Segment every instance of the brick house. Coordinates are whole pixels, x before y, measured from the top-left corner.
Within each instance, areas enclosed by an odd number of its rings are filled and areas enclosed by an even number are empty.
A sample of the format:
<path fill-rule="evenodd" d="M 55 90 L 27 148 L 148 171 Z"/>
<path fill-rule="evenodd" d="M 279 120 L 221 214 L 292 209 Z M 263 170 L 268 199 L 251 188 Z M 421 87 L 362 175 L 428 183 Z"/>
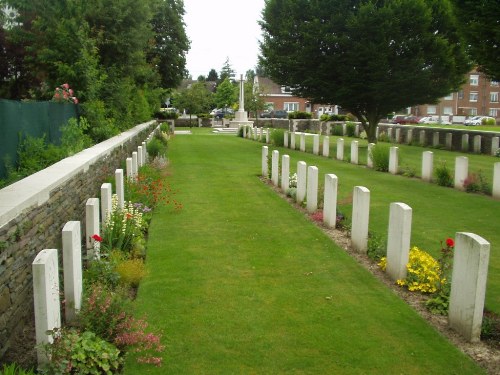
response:
<path fill-rule="evenodd" d="M 498 81 L 491 81 L 483 74 L 474 69 L 467 74 L 467 81 L 458 92 L 450 93 L 447 97 L 441 98 L 437 104 L 430 104 L 422 105 L 411 108 L 411 113 L 417 116 L 444 116 L 449 118 L 454 122 L 463 122 L 467 117 L 479 115 L 488 116 L 495 118 L 500 118 L 500 104 L 499 100 L 500 86 Z"/>

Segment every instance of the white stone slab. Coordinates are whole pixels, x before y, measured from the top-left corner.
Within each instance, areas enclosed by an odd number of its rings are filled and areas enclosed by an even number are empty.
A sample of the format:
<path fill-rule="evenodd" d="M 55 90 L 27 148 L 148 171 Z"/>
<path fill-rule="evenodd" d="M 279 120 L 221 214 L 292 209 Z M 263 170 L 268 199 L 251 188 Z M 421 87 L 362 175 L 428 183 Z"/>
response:
<path fill-rule="evenodd" d="M 337 201 L 338 179 L 335 174 L 326 174 L 325 177 L 324 198 L 323 217 L 323 221 L 327 226 L 331 228 L 335 228 L 336 224 L 337 211 Z"/>
<path fill-rule="evenodd" d="M 302 133 L 300 135 L 300 151 L 305 152 L 306 148 L 305 135 L 306 134 Z"/>
<path fill-rule="evenodd" d="M 395 175 L 398 173 L 399 167 L 399 148 L 397 147 L 390 147 L 389 162 L 389 173 Z"/>
<path fill-rule="evenodd" d="M 337 150 L 336 154 L 337 160 L 343 160 L 344 156 L 344 140 L 343 138 L 339 138 L 338 140 L 337 138 Z"/>
<path fill-rule="evenodd" d="M 472 233 L 456 232 L 452 277 L 452 281 L 449 306 L 449 323 L 451 327 L 457 331 L 467 340 L 471 342 L 476 342 L 480 341 L 481 330 L 485 297 L 490 250 L 490 243 L 478 235 Z"/>
<path fill-rule="evenodd" d="M 445 145 L 447 150 L 451 150 L 452 148 L 452 144 L 453 134 L 451 133 L 446 133 L 446 143 Z"/>
<path fill-rule="evenodd" d="M 281 184 L 281 188 L 284 193 L 288 191 L 290 183 L 290 156 L 288 155 L 283 155 L 282 158 L 282 165 Z"/>
<path fill-rule="evenodd" d="M 148 160 L 148 158 L 147 147 L 146 142 L 142 142 L 143 159 L 144 164 L 146 164 Z"/>
<path fill-rule="evenodd" d="M 123 209 L 124 205 L 124 186 L 123 169 L 116 169 L 115 174 L 115 181 L 116 191 L 118 202 L 118 207 Z"/>
<path fill-rule="evenodd" d="M 62 231 L 63 262 L 64 282 L 65 308 L 65 316 L 67 324 L 74 321 L 78 312 L 81 308 L 82 292 L 82 260 L 81 237 L 81 226 L 79 221 L 70 221 L 65 224 Z"/>
<path fill-rule="evenodd" d="M 425 144 L 426 146 L 426 135 L 425 130 L 421 130 L 419 133 L 419 141 L 420 145 L 424 146 Z"/>
<path fill-rule="evenodd" d="M 56 249 L 44 249 L 37 255 L 32 264 L 33 280 L 34 308 L 37 351 L 37 357 L 39 365 L 49 362 L 44 349 L 40 346 L 53 342 L 53 337 L 48 331 L 61 327 L 59 288 L 58 257 Z"/>
<path fill-rule="evenodd" d="M 359 148 L 359 142 L 357 141 L 352 141 L 351 143 L 350 162 L 353 164 L 358 164 L 359 160 L 359 152 L 358 154 Z"/>
<path fill-rule="evenodd" d="M 422 180 L 426 181 L 427 182 L 431 182 L 433 177 L 433 152 L 431 151 L 426 151 L 422 153 L 422 165 L 421 172 Z"/>
<path fill-rule="evenodd" d="M 369 214 L 370 210 L 370 191 L 366 187 L 360 186 L 355 186 L 353 190 L 352 222 L 351 231 L 351 239 L 353 248 L 361 253 L 366 253 L 368 246 Z"/>
<path fill-rule="evenodd" d="M 360 125 L 358 124 L 355 125 L 354 136 L 357 138 L 359 138 L 360 132 Z"/>
<path fill-rule="evenodd" d="M 413 141 L 413 129 L 408 129 L 407 132 L 407 144 L 411 144 Z"/>
<path fill-rule="evenodd" d="M 397 280 L 406 278 L 407 272 L 406 266 L 409 259 L 409 255 L 411 235 L 412 211 L 411 207 L 403 203 L 397 202 L 393 202 L 390 206 L 390 211 L 388 232 L 387 253 L 387 265 L 386 270 L 390 278 L 395 281 Z"/>
<path fill-rule="evenodd" d="M 296 197 L 297 203 L 301 204 L 305 200 L 306 196 L 307 178 L 307 166 L 306 162 L 300 160 L 297 164 L 297 192 Z"/>
<path fill-rule="evenodd" d="M 138 146 L 137 155 L 137 159 L 138 167 L 140 167 L 144 165 L 143 159 L 143 155 L 142 146 Z"/>
<path fill-rule="evenodd" d="M 473 147 L 474 153 L 481 153 L 481 143 L 482 139 L 481 135 L 475 135 L 473 138 Z"/>
<path fill-rule="evenodd" d="M 270 130 L 271 129 L 267 128 L 266 135 L 266 143 L 269 144 L 270 144 Z"/>
<path fill-rule="evenodd" d="M 455 162 L 454 186 L 456 189 L 461 190 L 465 190 L 464 183 L 464 182 L 468 176 L 468 158 L 464 156 L 460 157 L 456 157 Z"/>
<path fill-rule="evenodd" d="M 320 137 L 318 134 L 315 134 L 313 137 L 313 154 L 315 155 L 319 155 L 319 151 Z"/>
<path fill-rule="evenodd" d="M 297 149 L 296 148 L 296 136 L 295 132 L 292 132 L 291 135 L 290 144 L 290 148 L 293 150 Z"/>
<path fill-rule="evenodd" d="M 400 143 L 401 137 L 401 130 L 400 128 L 396 128 L 395 133 L 395 141 L 396 143 Z"/>
<path fill-rule="evenodd" d="M 87 255 L 88 259 L 100 259 L 99 248 L 99 242 L 97 242 L 91 237 L 94 235 L 100 235 L 99 204 L 99 198 L 89 198 L 86 203 L 86 217 L 85 221 L 86 233 L 86 243 Z"/>
<path fill-rule="evenodd" d="M 496 162 L 498 163 L 494 163 L 493 182 L 492 193 L 492 197 L 496 199 L 500 199 L 500 162 Z"/>
<path fill-rule="evenodd" d="M 435 147 L 439 145 L 440 143 L 440 133 L 436 131 L 433 134 L 433 146 Z"/>
<path fill-rule="evenodd" d="M 269 174 L 268 167 L 268 146 L 263 146 L 262 149 L 262 159 L 261 166 L 262 176 L 266 178 L 268 178 L 268 172 Z"/>
<path fill-rule="evenodd" d="M 373 168 L 373 156 L 372 151 L 373 153 L 373 148 L 375 147 L 375 143 L 369 143 L 367 149 L 367 167 L 369 168 Z"/>
<path fill-rule="evenodd" d="M 287 148 L 289 147 L 289 133 L 290 132 L 286 131 L 284 133 L 284 147 Z"/>
<path fill-rule="evenodd" d="M 315 166 L 309 166 L 307 169 L 307 204 L 306 208 L 309 213 L 313 213 L 317 210 L 318 204 L 318 168 Z"/>
<path fill-rule="evenodd" d="M 463 134 L 462 137 L 462 151 L 464 152 L 468 152 L 469 148 L 469 135 L 467 134 Z"/>
<path fill-rule="evenodd" d="M 103 183 L 101 186 L 101 221 L 102 223 L 106 223 L 107 218 L 110 213 L 111 213 L 112 207 L 112 184 L 110 183 Z"/>
<path fill-rule="evenodd" d="M 393 130 L 392 128 L 388 128 L 387 131 L 387 135 L 390 143 L 391 142 L 393 141 Z"/>
<path fill-rule="evenodd" d="M 279 151 L 277 150 L 273 150 L 272 155 L 272 165 L 271 176 L 272 182 L 275 186 L 279 186 Z"/>
<path fill-rule="evenodd" d="M 325 157 L 329 157 L 329 148 L 330 150 L 329 143 L 329 136 L 325 136 L 323 139 L 323 144 L 322 155 Z"/>
<path fill-rule="evenodd" d="M 492 138 L 491 151 L 491 155 L 495 156 L 497 151 L 499 150 L 500 146 L 500 138 L 497 136 L 493 137 Z"/>
<path fill-rule="evenodd" d="M 138 172 L 138 163 L 137 152 L 133 152 L 132 155 L 132 171 L 134 181 L 136 178 L 137 180 Z"/>

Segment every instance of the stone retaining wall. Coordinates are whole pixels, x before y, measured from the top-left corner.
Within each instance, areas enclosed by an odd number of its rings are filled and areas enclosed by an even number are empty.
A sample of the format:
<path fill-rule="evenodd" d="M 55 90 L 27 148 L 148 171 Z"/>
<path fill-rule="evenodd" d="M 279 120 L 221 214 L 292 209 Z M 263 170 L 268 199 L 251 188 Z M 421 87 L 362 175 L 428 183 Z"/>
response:
<path fill-rule="evenodd" d="M 100 185 L 114 175 L 115 168 L 125 168 L 122 163 L 146 138 L 155 126 L 155 122 L 148 122 L 63 160 L 43 170 L 0 190 L 0 358 L 6 353 L 13 338 L 24 326 L 33 312 L 32 262 L 39 251 L 52 248 L 61 249 L 61 230 L 67 221 L 85 221 L 85 203 L 89 197 L 100 196 Z"/>

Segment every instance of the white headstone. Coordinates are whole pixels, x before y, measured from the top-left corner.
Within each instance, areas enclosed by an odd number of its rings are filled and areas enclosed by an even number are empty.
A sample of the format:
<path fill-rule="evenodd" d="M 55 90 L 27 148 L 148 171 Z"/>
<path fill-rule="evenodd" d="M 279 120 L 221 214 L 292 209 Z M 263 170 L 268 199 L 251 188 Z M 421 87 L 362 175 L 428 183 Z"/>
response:
<path fill-rule="evenodd" d="M 411 144 L 413 140 L 413 129 L 408 129 L 407 132 L 407 144 Z"/>
<path fill-rule="evenodd" d="M 446 133 L 446 148 L 447 150 L 451 150 L 452 148 L 452 140 L 453 134 L 451 133 Z"/>
<path fill-rule="evenodd" d="M 64 225 L 62 232 L 63 264 L 64 280 L 65 312 L 66 322 L 71 322 L 75 319 L 77 314 L 81 307 L 82 293 L 82 260 L 81 237 L 81 229 L 79 221 L 69 221 Z"/>
<path fill-rule="evenodd" d="M 343 138 L 339 138 L 338 140 L 337 138 L 337 156 L 336 154 L 337 160 L 343 160 L 344 156 L 344 140 Z"/>
<path fill-rule="evenodd" d="M 103 183 L 101 186 L 101 220 L 104 224 L 105 223 L 108 216 L 111 213 L 112 209 L 112 184 L 110 183 Z"/>
<path fill-rule="evenodd" d="M 126 159 L 126 174 L 127 178 L 129 181 L 133 179 L 133 173 L 132 158 L 130 157 Z"/>
<path fill-rule="evenodd" d="M 138 146 L 137 156 L 137 160 L 138 166 L 139 167 L 143 166 L 144 162 L 143 161 L 143 155 L 142 146 Z"/>
<path fill-rule="evenodd" d="M 306 148 L 305 135 L 305 133 L 301 133 L 300 136 L 300 151 L 305 152 Z"/>
<path fill-rule="evenodd" d="M 469 148 L 469 135 L 467 134 L 463 134 L 462 137 L 462 151 L 464 152 L 468 152 Z"/>
<path fill-rule="evenodd" d="M 490 254 L 490 243 L 478 235 L 472 233 L 456 232 L 452 277 L 452 282 L 450 296 L 448 317 L 450 326 L 457 331 L 467 340 L 471 342 L 476 342 L 480 341 L 481 330 L 485 297 L 489 258 Z"/>
<path fill-rule="evenodd" d="M 32 264 L 33 280 L 34 308 L 38 365 L 43 364 L 49 361 L 44 350 L 41 345 L 53 342 L 53 337 L 48 331 L 61 327 L 59 288 L 58 257 L 56 249 L 44 249 L 37 255 Z"/>
<path fill-rule="evenodd" d="M 407 272 L 406 266 L 409 260 L 409 255 L 411 235 L 412 211 L 411 207 L 403 203 L 393 202 L 390 206 L 390 211 L 388 232 L 387 253 L 387 265 L 386 269 L 389 276 L 393 281 L 406 278 Z"/>
<path fill-rule="evenodd" d="M 374 146 L 375 148 L 375 143 L 369 143 L 367 149 L 367 167 L 369 168 L 373 168 L 373 156 L 372 154 Z"/>
<path fill-rule="evenodd" d="M 309 213 L 313 213 L 317 210 L 318 202 L 318 168 L 315 166 L 309 166 L 307 173 L 307 210 Z"/>
<path fill-rule="evenodd" d="M 335 228 L 336 224 L 336 220 L 337 214 L 336 212 L 337 208 L 337 201 L 338 179 L 335 174 L 326 174 L 325 177 L 324 198 L 323 217 L 323 221 L 328 227 Z"/>
<path fill-rule="evenodd" d="M 295 132 L 292 132 L 291 135 L 290 144 L 290 148 L 293 150 L 297 149 L 296 148 L 296 137 Z"/>
<path fill-rule="evenodd" d="M 351 143 L 350 162 L 353 164 L 358 164 L 359 159 L 358 155 L 358 151 L 359 147 L 358 148 L 359 142 L 357 141 L 352 141 Z"/>
<path fill-rule="evenodd" d="M 262 149 L 262 164 L 261 162 L 262 169 L 261 167 L 263 177 L 268 178 L 268 146 L 263 146 Z"/>
<path fill-rule="evenodd" d="M 270 130 L 271 129 L 267 128 L 266 135 L 266 143 L 269 144 L 270 142 Z"/>
<path fill-rule="evenodd" d="M 421 130 L 419 134 L 419 141 L 420 145 L 424 146 L 425 144 L 426 146 L 426 135 L 425 130 Z"/>
<path fill-rule="evenodd" d="M 401 130 L 400 128 L 396 128 L 395 133 L 395 141 L 396 143 L 400 143 L 401 137 Z"/>
<path fill-rule="evenodd" d="M 494 163 L 493 183 L 492 190 L 492 197 L 496 199 L 500 199 L 500 162 Z"/>
<path fill-rule="evenodd" d="M 390 143 L 391 141 L 392 143 L 393 137 L 393 130 L 392 128 L 388 128 L 387 131 L 387 135 Z"/>
<path fill-rule="evenodd" d="M 495 156 L 497 151 L 499 150 L 500 146 L 500 138 L 497 136 L 493 137 L 492 136 L 491 153 L 494 157 Z"/>
<path fill-rule="evenodd" d="M 289 155 L 283 155 L 282 158 L 282 165 L 281 184 L 281 188 L 284 193 L 286 193 L 289 188 L 290 182 L 289 184 L 290 178 L 290 159 Z"/>
<path fill-rule="evenodd" d="M 87 255 L 88 259 L 99 259 L 100 256 L 99 251 L 99 242 L 92 238 L 93 235 L 100 235 L 99 205 L 99 198 L 89 198 L 86 203 L 86 217 L 85 221 L 86 233 L 86 243 Z"/>
<path fill-rule="evenodd" d="M 474 144 L 473 145 L 474 153 L 481 153 L 481 142 L 482 138 L 481 135 L 475 135 L 473 139 Z"/>
<path fill-rule="evenodd" d="M 319 134 L 315 134 L 313 137 L 313 154 L 315 155 L 319 155 L 319 148 L 320 138 Z"/>
<path fill-rule="evenodd" d="M 354 136 L 357 138 L 359 138 L 360 132 L 360 125 L 358 124 L 355 125 Z"/>
<path fill-rule="evenodd" d="M 148 159 L 147 147 L 146 142 L 143 141 L 142 144 L 143 158 L 143 162 L 146 163 L 147 163 Z"/>
<path fill-rule="evenodd" d="M 342 125 L 342 135 L 345 136 L 347 132 L 347 125 L 348 124 L 344 123 Z"/>
<path fill-rule="evenodd" d="M 279 151 L 277 150 L 273 150 L 272 155 L 272 174 L 271 172 L 272 183 L 276 186 L 278 186 L 279 182 Z"/>
<path fill-rule="evenodd" d="M 306 162 L 300 160 L 297 164 L 297 192 L 296 197 L 297 203 L 301 203 L 305 200 L 306 196 L 307 178 L 307 166 Z"/>
<path fill-rule="evenodd" d="M 260 129 L 259 127 L 260 133 L 259 139 L 262 143 L 264 139 L 263 127 L 261 127 Z"/>
<path fill-rule="evenodd" d="M 389 173 L 396 175 L 398 173 L 399 167 L 399 148 L 397 147 L 390 147 L 389 162 Z"/>
<path fill-rule="evenodd" d="M 289 133 L 290 132 L 286 131 L 284 133 L 284 147 L 287 148 L 289 147 Z"/>
<path fill-rule="evenodd" d="M 124 207 L 124 186 L 123 169 L 116 169 L 115 174 L 115 180 L 116 192 L 118 200 L 118 205 L 119 209 Z"/>
<path fill-rule="evenodd" d="M 329 157 L 329 136 L 325 136 L 323 139 L 323 146 L 322 155 L 325 157 Z"/>
<path fill-rule="evenodd" d="M 353 190 L 352 222 L 351 231 L 351 239 L 353 248 L 359 252 L 363 253 L 367 253 L 368 243 L 369 215 L 370 207 L 370 191 L 366 187 L 360 186 L 355 186 Z"/>
<path fill-rule="evenodd" d="M 433 173 L 433 152 L 431 151 L 426 151 L 422 153 L 422 167 L 421 172 L 422 180 L 423 180 L 427 182 L 431 182 L 432 181 Z"/>
<path fill-rule="evenodd" d="M 137 180 L 138 172 L 138 163 L 137 152 L 133 152 L 132 155 L 132 171 L 134 181 L 136 178 Z"/>
<path fill-rule="evenodd" d="M 253 140 L 255 140 L 255 142 L 258 138 L 258 130 L 255 126 L 253 129 Z"/>
<path fill-rule="evenodd" d="M 440 133 L 438 131 L 434 131 L 433 136 L 433 146 L 435 147 L 439 145 L 440 143 Z"/>
<path fill-rule="evenodd" d="M 243 138 L 246 138 L 247 136 L 247 126 L 245 126 L 247 125 L 243 126 Z"/>
<path fill-rule="evenodd" d="M 468 176 L 468 158 L 464 156 L 460 157 L 456 157 L 455 162 L 454 187 L 459 190 L 465 190 L 464 183 L 464 182 Z"/>

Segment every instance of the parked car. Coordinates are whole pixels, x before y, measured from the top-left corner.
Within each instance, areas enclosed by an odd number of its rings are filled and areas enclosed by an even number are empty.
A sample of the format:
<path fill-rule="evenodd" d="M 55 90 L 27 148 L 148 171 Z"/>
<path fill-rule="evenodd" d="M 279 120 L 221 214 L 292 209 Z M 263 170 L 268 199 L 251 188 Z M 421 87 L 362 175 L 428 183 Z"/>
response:
<path fill-rule="evenodd" d="M 494 118 L 486 116 L 475 116 L 470 119 L 468 119 L 464 121 L 464 125 L 469 126 L 478 126 L 483 124 L 483 122 L 492 120 L 496 123 Z"/>
<path fill-rule="evenodd" d="M 274 110 L 270 111 L 264 111 L 262 114 L 261 112 L 260 118 L 288 118 L 288 112 L 284 110 Z"/>
<path fill-rule="evenodd" d="M 447 125 L 451 125 L 451 122 L 438 117 L 426 116 L 428 117 L 424 117 L 418 121 L 420 122 L 418 123 L 425 124 L 434 124 Z"/>
<path fill-rule="evenodd" d="M 391 121 L 394 124 L 400 124 L 400 120 L 401 121 L 406 117 L 408 116 L 406 115 L 397 115 L 393 116 L 393 117 Z"/>
<path fill-rule="evenodd" d="M 220 109 L 215 112 L 213 116 L 218 119 L 222 119 L 223 118 L 227 115 L 234 115 L 234 111 L 233 110 L 228 108 L 229 109 Z"/>
<path fill-rule="evenodd" d="M 399 124 L 416 124 L 419 122 L 420 118 L 416 116 L 405 116 L 404 118 L 396 120 L 399 121 L 395 123 Z"/>

